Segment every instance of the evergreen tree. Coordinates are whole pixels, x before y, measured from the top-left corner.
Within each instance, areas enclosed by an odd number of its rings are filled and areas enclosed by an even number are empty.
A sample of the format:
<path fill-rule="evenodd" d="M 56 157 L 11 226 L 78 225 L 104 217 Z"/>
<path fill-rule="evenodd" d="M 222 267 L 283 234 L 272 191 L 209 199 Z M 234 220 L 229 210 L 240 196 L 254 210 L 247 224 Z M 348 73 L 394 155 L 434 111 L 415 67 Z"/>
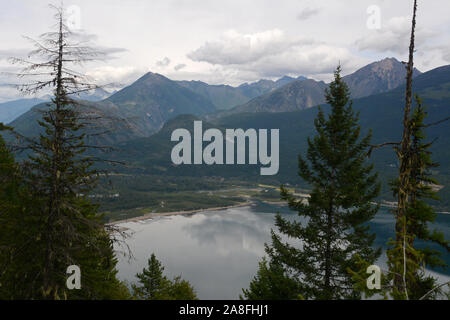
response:
<path fill-rule="evenodd" d="M 175 277 L 173 281 L 169 280 L 164 274 L 164 267 L 153 253 L 148 261 L 148 268 L 144 268 L 142 272 L 137 274 L 136 276 L 139 280 L 137 285 L 132 285 L 133 294 L 136 299 L 147 300 L 197 300 L 197 297 L 193 288 L 188 281 L 181 279 L 181 276 Z"/>
<path fill-rule="evenodd" d="M 373 166 L 365 162 L 371 134 L 361 139 L 357 116 L 353 111 L 348 87 L 342 80 L 340 74 L 342 68 L 338 67 L 334 75 L 334 80 L 326 91 L 326 101 L 332 107 L 328 119 L 320 108 L 315 123 L 317 134 L 313 139 L 308 138 L 307 162 L 299 155 L 299 176 L 310 185 L 312 189 L 308 203 L 298 200 L 283 186 L 281 193 L 283 199 L 287 200 L 290 208 L 298 212 L 299 216 L 306 218 L 304 223 L 297 221 L 289 222 L 278 214 L 276 218 L 276 225 L 280 233 L 302 242 L 301 247 L 297 248 L 289 242 L 283 242 L 281 236 L 272 231 L 272 245 L 265 248 L 271 261 L 281 264 L 289 276 L 298 282 L 299 294 L 306 299 L 359 299 L 362 293 L 354 289 L 354 284 L 349 269 L 354 270 L 358 267 L 357 261 L 361 258 L 367 261 L 374 262 L 380 254 L 380 249 L 376 250 L 371 247 L 376 235 L 371 233 L 367 224 L 374 216 L 379 208 L 371 203 L 379 193 L 380 185 L 377 181 L 377 174 L 372 173 Z"/>
<path fill-rule="evenodd" d="M 15 162 L 12 152 L 6 145 L 2 137 L 0 137 L 0 299 L 24 299 L 28 297 L 34 296 L 33 287 L 37 280 L 36 276 L 40 271 L 42 259 L 37 256 L 35 250 L 40 218 L 35 209 L 36 203 L 30 193 L 30 188 L 24 181 L 19 164 Z M 2 126 L 1 129 L 10 131 L 13 128 Z"/>
<path fill-rule="evenodd" d="M 27 193 L 23 185 L 19 172 L 19 168 L 11 152 L 7 147 L 2 137 L 0 135 L 0 300 L 11 298 L 13 292 L 25 282 L 29 280 L 23 277 L 21 270 L 24 266 L 16 263 L 18 253 L 23 252 L 28 249 L 28 245 L 31 241 L 26 241 L 28 236 L 26 229 L 22 229 L 24 218 L 26 217 L 27 197 Z M 17 268 L 10 268 L 14 263 Z M 3 130 L 7 128 L 0 124 Z"/>
<path fill-rule="evenodd" d="M 136 276 L 139 280 L 140 286 L 133 285 L 133 289 L 135 296 L 141 299 L 145 299 L 150 300 L 156 297 L 158 292 L 162 286 L 162 282 L 167 281 L 167 277 L 163 276 L 164 268 L 161 263 L 153 253 L 148 261 L 148 267 L 143 269 L 142 273 L 138 273 Z"/>
<path fill-rule="evenodd" d="M 299 294 L 299 289 L 297 281 L 289 277 L 281 264 L 274 261 L 268 263 L 266 258 L 264 258 L 259 264 L 259 268 L 257 274 L 250 283 L 249 288 L 247 289 L 243 289 L 243 296 L 240 296 L 241 299 L 252 300 L 293 300 L 302 298 Z"/>
<path fill-rule="evenodd" d="M 162 300 L 198 300 L 194 289 L 189 282 L 181 278 L 181 276 L 177 276 L 171 281 L 163 283 L 163 287 L 160 294 L 159 299 Z"/>
<path fill-rule="evenodd" d="M 33 93 L 48 87 L 53 89 L 53 99 L 42 112 L 42 118 L 39 122 L 43 129 L 37 141 L 28 140 L 31 151 L 28 159 L 22 163 L 20 173 L 30 200 L 20 215 L 16 215 L 0 226 L 0 233 L 6 232 L 9 237 L 15 237 L 13 255 L 5 264 L 3 282 L 11 288 L 5 293 L 8 299 L 92 299 L 125 298 L 127 294 L 124 286 L 117 280 L 115 266 L 117 262 L 113 250 L 113 244 L 98 212 L 98 206 L 90 202 L 87 196 L 96 185 L 98 173 L 92 166 L 95 161 L 86 154 L 85 135 L 86 123 L 90 117 L 89 112 L 82 113 L 79 103 L 71 99 L 71 95 L 97 87 L 83 82 L 83 75 L 69 68 L 70 64 L 77 64 L 92 60 L 97 54 L 88 47 L 79 46 L 70 41 L 71 32 L 64 24 L 63 8 L 56 8 L 57 31 L 44 34 L 40 42 L 35 40 L 36 50 L 29 55 L 38 57 L 45 62 L 34 62 L 18 59 L 13 61 L 27 65 L 20 76 L 37 76 L 39 80 L 20 86 L 21 90 L 27 93 Z M 70 290 L 66 287 L 67 269 L 71 265 L 78 265 L 81 270 L 81 290 Z M 14 224 L 19 217 L 24 219 Z M 18 233 L 22 237 L 16 237 L 13 233 Z"/>

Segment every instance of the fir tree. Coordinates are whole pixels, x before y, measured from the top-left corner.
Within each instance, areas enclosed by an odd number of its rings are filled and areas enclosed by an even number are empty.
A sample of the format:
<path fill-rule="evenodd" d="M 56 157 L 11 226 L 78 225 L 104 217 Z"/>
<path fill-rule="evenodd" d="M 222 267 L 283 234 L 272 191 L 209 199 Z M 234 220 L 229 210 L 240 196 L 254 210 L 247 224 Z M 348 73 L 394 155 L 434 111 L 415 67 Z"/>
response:
<path fill-rule="evenodd" d="M 135 296 L 141 299 L 146 299 L 148 300 L 153 299 L 157 296 L 158 292 L 162 286 L 163 281 L 169 281 L 164 275 L 163 277 L 164 268 L 161 263 L 153 253 L 148 261 L 148 267 L 143 269 L 142 273 L 138 273 L 136 276 L 139 280 L 140 286 L 133 285 L 133 289 Z"/>
<path fill-rule="evenodd" d="M 298 282 L 300 296 L 306 299 L 357 299 L 361 297 L 361 293 L 353 288 L 354 284 L 349 269 L 357 269 L 357 261 L 360 257 L 367 261 L 374 262 L 380 254 L 380 249 L 376 250 L 371 247 L 376 236 L 371 233 L 367 224 L 374 216 L 379 208 L 371 203 L 379 193 L 380 185 L 377 181 L 377 174 L 372 173 L 373 165 L 366 164 L 366 154 L 370 139 L 370 134 L 360 139 L 360 128 L 357 115 L 353 111 L 348 87 L 342 80 L 340 74 L 342 68 L 338 67 L 334 75 L 334 79 L 326 93 L 326 101 L 332 107 L 328 119 L 320 108 L 315 123 L 317 134 L 313 139 L 308 138 L 307 162 L 299 155 L 299 174 L 302 179 L 311 185 L 312 190 L 307 204 L 297 199 L 282 186 L 282 198 L 287 200 L 290 208 L 306 219 L 304 223 L 297 221 L 291 222 L 277 215 L 276 222 L 279 232 L 290 238 L 302 240 L 301 248 L 297 248 L 288 242 L 283 242 L 281 236 L 272 231 L 272 245 L 265 248 L 271 261 L 281 264 L 286 271 L 287 275 Z"/>
<path fill-rule="evenodd" d="M 79 64 L 94 59 L 97 53 L 90 48 L 78 45 L 70 40 L 71 32 L 64 23 L 64 9 L 53 7 L 56 11 L 57 30 L 43 35 L 40 41 L 33 41 L 36 47 L 29 57 L 38 57 L 43 63 L 14 58 L 13 62 L 27 65 L 19 76 L 35 76 L 38 80 L 21 85 L 20 89 L 26 93 L 34 93 L 45 88 L 53 88 L 53 98 L 45 110 L 41 110 L 43 118 L 39 122 L 43 130 L 37 141 L 26 139 L 31 150 L 28 160 L 22 162 L 20 172 L 23 183 L 27 189 L 30 204 L 24 208 L 25 212 L 12 218 L 8 224 L 0 226 L 0 233 L 6 232 L 12 237 L 14 232 L 25 235 L 15 238 L 12 258 L 4 266 L 2 282 L 12 287 L 6 294 L 8 299 L 92 299 L 123 298 L 127 296 L 125 287 L 117 280 L 115 266 L 117 262 L 113 251 L 113 244 L 98 212 L 98 206 L 90 202 L 87 196 L 95 187 L 99 172 L 91 167 L 95 160 L 86 154 L 86 123 L 90 118 L 89 112 L 82 112 L 79 104 L 70 97 L 80 92 L 91 90 L 97 86 L 84 82 L 82 74 L 69 68 L 71 64 Z M 69 290 L 66 286 L 66 268 L 71 265 L 78 265 L 81 270 L 82 290 Z M 20 223 L 12 224 L 18 217 L 24 218 Z"/>
<path fill-rule="evenodd" d="M 256 276 L 251 281 L 248 289 L 243 289 L 243 296 L 240 296 L 241 299 L 252 300 L 293 300 L 302 298 L 299 294 L 299 289 L 297 281 L 289 277 L 281 264 L 274 261 L 268 263 L 266 258 L 264 258 L 259 264 L 259 268 Z"/>
<path fill-rule="evenodd" d="M 189 282 L 181 278 L 181 276 L 177 276 L 171 281 L 162 283 L 164 284 L 159 297 L 160 300 L 198 300 L 197 296 L 194 289 Z"/>
<path fill-rule="evenodd" d="M 11 297 L 11 293 L 23 280 L 20 274 L 19 264 L 16 268 L 10 268 L 16 259 L 17 252 L 26 248 L 26 246 L 22 249 L 19 244 L 24 244 L 26 237 L 25 230 L 21 231 L 20 226 L 26 210 L 26 200 L 25 196 L 27 193 L 22 188 L 18 167 L 11 152 L 7 147 L 2 137 L 0 135 L 0 299 L 7 299 Z M 6 129 L 1 123 L 2 129 Z"/>
<path fill-rule="evenodd" d="M 148 268 L 144 268 L 142 272 L 137 274 L 138 281 L 138 285 L 132 285 L 133 294 L 136 299 L 145 300 L 197 300 L 197 297 L 193 288 L 188 281 L 184 280 L 179 276 L 175 277 L 173 281 L 169 280 L 164 274 L 164 267 L 153 253 L 148 261 Z"/>

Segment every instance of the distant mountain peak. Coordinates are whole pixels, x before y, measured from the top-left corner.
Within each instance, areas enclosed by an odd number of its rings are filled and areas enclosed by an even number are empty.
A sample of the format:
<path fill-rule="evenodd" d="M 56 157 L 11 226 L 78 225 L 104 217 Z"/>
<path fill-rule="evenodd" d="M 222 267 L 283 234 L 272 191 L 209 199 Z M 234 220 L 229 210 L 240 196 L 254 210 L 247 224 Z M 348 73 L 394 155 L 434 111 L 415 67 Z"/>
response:
<path fill-rule="evenodd" d="M 406 71 L 406 65 L 396 59 L 397 58 L 392 57 L 390 58 L 386 58 L 376 62 L 372 63 L 367 66 L 368 67 L 374 72 L 380 74 L 384 74 L 393 70 L 397 69 L 401 67 L 405 69 Z M 415 68 L 414 72 L 418 75 L 422 73 L 421 72 Z"/>
<path fill-rule="evenodd" d="M 119 91 L 104 101 L 109 104 L 109 108 L 117 110 L 118 113 L 126 115 L 125 118 L 132 114 L 132 121 L 140 133 L 144 136 L 151 134 L 160 129 L 166 121 L 180 114 L 188 114 L 201 115 L 215 111 L 216 109 L 212 102 L 203 96 L 188 89 L 176 82 L 160 74 L 151 72 L 147 72 L 135 82 Z"/>
<path fill-rule="evenodd" d="M 406 81 L 406 69 L 404 64 L 393 57 L 389 57 L 369 64 L 359 69 L 353 73 L 344 77 L 343 80 L 349 85 L 351 92 L 353 98 L 357 98 L 385 92 L 393 89 L 405 83 Z M 413 77 L 416 77 L 422 73 L 414 67 Z"/>
<path fill-rule="evenodd" d="M 324 102 L 324 92 L 326 85 L 323 81 L 316 81 L 312 79 L 298 80 L 291 78 L 292 80 L 285 84 L 251 100 L 245 104 L 236 107 L 225 114 L 244 112 L 285 112 L 305 109 Z"/>
<path fill-rule="evenodd" d="M 394 57 L 388 57 L 383 59 L 369 64 L 359 69 L 354 73 L 356 73 L 360 71 L 365 71 L 370 70 L 370 71 L 380 75 L 383 75 L 389 72 L 397 72 L 400 70 L 405 70 L 405 75 L 406 73 L 406 65 L 398 60 Z M 414 68 L 415 77 L 416 76 L 422 74 L 417 68 Z"/>
<path fill-rule="evenodd" d="M 286 75 L 284 76 L 276 81 L 276 82 L 283 81 L 292 81 L 296 79 Z"/>
<path fill-rule="evenodd" d="M 309 79 L 308 78 L 301 75 L 295 78 L 290 76 L 284 75 L 286 76 L 284 76 L 276 81 L 276 83 L 284 82 L 287 83 L 297 80 L 301 80 L 301 81 L 305 80 Z"/>
<path fill-rule="evenodd" d="M 135 82 L 136 83 L 144 81 L 155 80 L 172 81 L 163 75 L 158 73 L 154 73 L 149 71 L 149 72 L 146 73 Z"/>
<path fill-rule="evenodd" d="M 275 84 L 268 90 L 264 91 L 260 90 L 261 93 L 251 100 L 222 114 L 224 115 L 243 112 L 282 112 L 300 110 L 308 108 L 325 102 L 324 96 L 327 85 L 324 81 L 317 81 L 300 76 L 296 79 L 288 76 L 284 76 L 271 84 Z M 351 74 L 343 77 L 350 89 L 352 99 L 364 97 L 389 91 L 400 86 L 405 83 L 406 75 L 405 65 L 395 58 L 391 57 L 374 62 L 363 67 Z M 415 68 L 413 77 L 416 77 L 422 73 Z M 258 82 L 247 85 L 250 87 L 260 85 L 262 80 Z"/>

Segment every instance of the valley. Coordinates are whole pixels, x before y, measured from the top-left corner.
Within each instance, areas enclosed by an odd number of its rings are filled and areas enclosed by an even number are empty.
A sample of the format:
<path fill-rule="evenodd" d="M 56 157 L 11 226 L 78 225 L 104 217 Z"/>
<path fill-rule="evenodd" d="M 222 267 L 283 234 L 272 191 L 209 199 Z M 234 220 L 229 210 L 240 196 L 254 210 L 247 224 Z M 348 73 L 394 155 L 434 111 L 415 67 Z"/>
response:
<path fill-rule="evenodd" d="M 94 155 L 123 163 L 115 167 L 102 166 L 118 176 L 112 177 L 114 192 L 120 192 L 120 201 L 100 200 L 103 209 L 111 218 L 135 216 L 149 212 L 189 210 L 227 206 L 241 202 L 245 198 L 226 193 L 216 196 L 199 196 L 198 190 L 214 191 L 231 187 L 254 188 L 261 184 L 273 185 L 288 184 L 304 190 L 308 188 L 295 173 L 297 166 L 297 155 L 305 153 L 308 137 L 314 134 L 314 120 L 318 111 L 319 104 L 326 113 L 329 107 L 324 103 L 323 93 L 327 84 L 302 77 L 283 77 L 277 81 L 263 80 L 237 87 L 210 85 L 197 81 L 173 81 L 159 74 L 148 73 L 129 86 L 98 102 L 92 101 L 85 104 L 85 108 L 89 108 L 101 116 L 119 119 L 114 122 L 105 121 L 104 126 L 111 127 L 111 132 L 92 142 L 111 145 L 115 152 Z M 194 121 L 203 120 L 203 130 L 217 128 L 225 135 L 225 128 L 257 129 L 279 129 L 280 141 L 279 170 L 275 176 L 260 176 L 258 165 L 245 164 L 232 166 L 210 165 L 174 165 L 171 160 L 171 151 L 176 143 L 170 141 L 172 132 L 180 127 L 194 133 Z M 363 135 L 372 130 L 372 144 L 398 140 L 400 136 L 400 122 L 403 105 L 403 65 L 392 57 L 371 64 L 343 78 L 349 84 L 353 99 L 353 107 L 359 112 Z M 415 70 L 414 91 L 425 99 L 430 123 L 450 116 L 450 66 L 444 66 L 424 73 Z M 450 211 L 450 131 L 448 123 L 430 127 L 426 134 L 434 141 L 432 148 L 433 159 L 441 165 L 433 170 L 433 175 L 443 187 L 439 192 L 442 201 L 432 203 L 439 211 Z M 394 201 L 388 183 L 397 172 L 395 154 L 389 147 L 373 151 L 371 157 L 383 183 L 380 201 Z M 39 131 L 36 122 L 40 105 L 23 114 L 9 124 L 25 136 L 36 136 Z M 279 201 L 279 195 L 271 193 L 271 201 Z M 99 189 L 108 189 L 108 184 L 102 184 Z M 129 180 L 122 175 L 135 177 Z M 161 202 L 167 203 L 161 208 Z"/>

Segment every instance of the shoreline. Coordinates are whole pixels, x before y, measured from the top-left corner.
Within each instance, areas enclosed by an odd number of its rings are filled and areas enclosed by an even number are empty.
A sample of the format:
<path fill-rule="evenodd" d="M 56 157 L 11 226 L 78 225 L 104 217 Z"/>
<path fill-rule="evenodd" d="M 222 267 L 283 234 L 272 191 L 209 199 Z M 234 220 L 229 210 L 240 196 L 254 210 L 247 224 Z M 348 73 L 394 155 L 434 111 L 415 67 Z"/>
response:
<path fill-rule="evenodd" d="M 152 219 L 158 217 L 162 217 L 184 215 L 190 215 L 207 211 L 221 211 L 229 209 L 242 207 L 255 205 L 255 201 L 248 201 L 244 202 L 241 202 L 237 204 L 228 206 L 207 208 L 179 211 L 152 213 L 126 219 L 118 220 L 111 222 L 105 223 L 105 225 L 115 225 Z M 271 205 L 285 206 L 288 204 L 283 201 L 277 201 L 259 200 L 264 203 Z M 379 203 L 381 207 L 390 208 L 395 207 L 390 203 Z M 450 212 L 435 212 L 441 214 L 450 214 Z"/>
<path fill-rule="evenodd" d="M 250 206 L 254 204 L 254 202 L 242 202 L 237 204 L 228 206 L 220 207 L 206 208 L 190 210 L 182 211 L 165 212 L 157 213 L 152 213 L 126 219 L 120 220 L 115 221 L 104 224 L 107 225 L 116 225 L 130 222 L 134 222 L 152 219 L 158 217 L 172 216 L 185 215 L 189 215 L 207 211 L 221 211 L 229 209 L 241 207 Z"/>

